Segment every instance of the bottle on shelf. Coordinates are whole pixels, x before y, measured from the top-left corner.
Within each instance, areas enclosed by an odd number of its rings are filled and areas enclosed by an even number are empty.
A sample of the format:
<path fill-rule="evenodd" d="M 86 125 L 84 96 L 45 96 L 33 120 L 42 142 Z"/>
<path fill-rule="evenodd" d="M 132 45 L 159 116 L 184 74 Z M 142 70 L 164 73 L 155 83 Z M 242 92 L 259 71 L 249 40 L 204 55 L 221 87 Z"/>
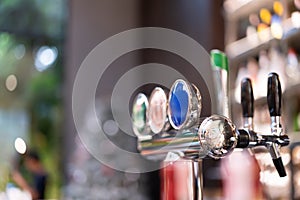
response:
<path fill-rule="evenodd" d="M 268 74 L 270 71 L 269 67 L 270 63 L 269 57 L 268 56 L 267 51 L 263 50 L 259 52 L 258 65 L 259 63 L 259 70 L 257 78 L 257 83 L 258 87 L 255 87 L 255 98 L 262 97 L 266 95 L 267 93 L 267 87 L 260 87 L 258 86 L 265 85 L 264 83 L 268 76 Z"/>
<path fill-rule="evenodd" d="M 270 71 L 277 73 L 279 75 L 281 84 L 282 91 L 285 91 L 286 85 L 285 65 L 286 61 L 285 60 L 285 56 L 280 50 L 278 46 L 271 46 L 270 50 L 269 48 L 270 67 Z"/>
<path fill-rule="evenodd" d="M 291 16 L 291 20 L 294 28 L 295 28 L 299 29 L 300 27 L 300 12 L 298 11 L 296 11 L 292 13 Z"/>
<path fill-rule="evenodd" d="M 294 0 L 294 3 L 297 9 L 298 8 L 300 11 L 300 0 Z"/>
<path fill-rule="evenodd" d="M 240 99 L 241 93 L 240 94 L 241 80 L 245 77 L 249 77 L 252 81 L 253 87 L 256 92 L 257 89 L 255 88 L 259 87 L 258 81 L 259 83 L 259 76 L 258 78 L 259 72 L 259 67 L 258 63 L 256 59 L 251 57 L 250 59 L 249 57 L 245 66 L 240 67 L 236 81 L 235 94 L 235 101 L 239 103 L 240 103 Z M 255 99 L 259 97 L 261 97 L 257 95 L 261 93 L 255 93 Z"/>
<path fill-rule="evenodd" d="M 278 39 L 282 39 L 284 32 L 282 26 L 282 18 L 278 15 L 274 14 L 272 17 L 271 24 L 270 29 L 271 27 L 271 33 L 274 38 Z"/>
<path fill-rule="evenodd" d="M 286 73 L 289 87 L 291 85 L 293 85 L 299 82 L 300 71 L 298 59 L 295 50 L 292 48 L 290 48 L 287 55 L 287 58 L 286 63 L 287 61 L 286 68 Z"/>

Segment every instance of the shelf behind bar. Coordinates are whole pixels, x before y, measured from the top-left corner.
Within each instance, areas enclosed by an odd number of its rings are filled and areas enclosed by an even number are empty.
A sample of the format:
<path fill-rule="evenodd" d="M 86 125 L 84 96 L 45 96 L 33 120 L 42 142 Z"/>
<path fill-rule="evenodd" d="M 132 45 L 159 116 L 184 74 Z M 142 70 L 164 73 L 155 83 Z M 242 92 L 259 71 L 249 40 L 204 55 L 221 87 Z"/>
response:
<path fill-rule="evenodd" d="M 241 17 L 245 17 L 252 13 L 256 13 L 258 11 L 262 8 L 264 8 L 271 9 L 273 4 L 274 0 L 242 0 L 244 1 L 238 0 L 226 0 L 224 3 L 225 15 L 228 20 L 237 20 L 241 18 Z"/>
<path fill-rule="evenodd" d="M 294 28 L 292 24 L 291 19 L 289 18 L 283 22 L 283 26 L 284 34 L 282 39 L 277 39 L 273 37 L 271 33 L 270 28 L 263 30 L 260 34 L 265 34 L 266 36 L 263 40 L 259 38 L 259 34 L 258 33 L 253 34 L 247 37 L 241 39 L 237 41 L 231 43 L 226 46 L 226 52 L 228 56 L 231 60 L 241 60 L 246 58 L 250 56 L 258 55 L 259 51 L 263 49 L 267 49 L 271 44 L 274 41 L 283 42 L 287 42 L 292 39 L 296 37 L 300 37 L 300 28 Z"/>

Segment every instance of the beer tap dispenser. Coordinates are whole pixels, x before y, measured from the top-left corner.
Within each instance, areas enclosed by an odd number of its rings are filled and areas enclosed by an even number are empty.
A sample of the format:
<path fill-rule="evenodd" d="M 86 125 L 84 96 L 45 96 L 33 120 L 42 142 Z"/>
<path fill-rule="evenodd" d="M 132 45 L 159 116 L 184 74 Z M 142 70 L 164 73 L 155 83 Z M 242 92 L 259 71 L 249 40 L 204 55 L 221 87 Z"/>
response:
<path fill-rule="evenodd" d="M 268 77 L 268 87 L 267 100 L 270 114 L 271 118 L 271 134 L 260 134 L 253 130 L 253 101 L 253 93 L 251 85 L 251 81 L 248 79 L 243 79 L 241 86 L 241 100 L 243 113 L 244 123 L 244 128 L 239 130 L 238 131 L 238 143 L 237 148 L 252 148 L 251 153 L 255 153 L 255 148 L 265 146 L 271 155 L 274 165 L 277 170 L 280 177 L 286 176 L 285 170 L 280 154 L 279 149 L 281 146 L 285 146 L 289 144 L 289 139 L 287 135 L 283 134 L 283 132 L 280 121 L 281 109 L 281 100 L 282 94 L 281 87 L 278 75 L 275 73 L 270 73 Z"/>
<path fill-rule="evenodd" d="M 139 95 L 134 104 L 132 113 L 133 121 L 133 127 L 138 138 L 138 148 L 141 154 L 148 159 L 153 160 L 163 160 L 167 157 L 167 161 L 176 161 L 177 159 L 171 158 L 174 154 L 187 163 L 190 168 L 189 178 L 185 179 L 194 186 L 190 193 L 180 199 L 202 199 L 202 184 L 201 161 L 204 157 L 208 156 L 215 159 L 223 158 L 229 155 L 236 148 L 249 148 L 266 147 L 265 149 L 269 151 L 280 177 L 286 176 L 286 172 L 279 152 L 279 147 L 289 145 L 289 137 L 284 134 L 280 122 L 282 93 L 279 78 L 276 73 L 270 73 L 268 79 L 268 90 L 267 99 L 269 110 L 271 117 L 271 134 L 256 133 L 253 129 L 253 119 L 254 103 L 252 86 L 250 79 L 244 79 L 242 83 L 242 90 L 241 97 L 243 112 L 244 124 L 244 128 L 237 130 L 235 126 L 230 119 L 226 107 L 222 110 L 222 114 L 227 116 L 218 115 L 213 115 L 206 117 L 203 121 L 199 119 L 201 110 L 201 96 L 196 88 L 185 81 L 180 79 L 176 81 L 171 88 L 168 101 L 168 115 L 170 122 L 174 129 L 168 130 L 163 130 L 157 134 L 150 134 L 144 130 L 148 130 L 147 111 L 148 99 L 143 95 Z M 217 61 L 227 67 L 227 59 L 223 53 L 214 52 L 212 60 Z M 223 88 L 226 88 L 226 75 L 222 78 Z M 173 190 L 168 190 L 167 197 L 171 196 Z M 226 97 L 225 100 L 219 102 L 227 104 Z M 223 90 L 223 95 L 227 94 L 226 90 Z M 162 117 L 163 123 L 166 117 Z M 165 184 L 169 187 L 171 185 Z"/>
<path fill-rule="evenodd" d="M 269 111 L 271 118 L 271 131 L 272 135 L 274 135 L 278 137 L 282 135 L 283 131 L 282 132 L 282 127 L 280 122 L 281 112 L 281 100 L 282 96 L 281 85 L 280 83 L 278 74 L 274 73 L 270 73 L 268 77 L 268 86 L 267 99 Z M 280 147 L 277 143 L 273 142 L 269 142 L 271 143 L 267 143 L 267 147 L 269 150 L 274 164 L 278 172 L 280 177 L 282 177 L 286 176 L 286 172 L 281 158 L 279 149 Z"/>

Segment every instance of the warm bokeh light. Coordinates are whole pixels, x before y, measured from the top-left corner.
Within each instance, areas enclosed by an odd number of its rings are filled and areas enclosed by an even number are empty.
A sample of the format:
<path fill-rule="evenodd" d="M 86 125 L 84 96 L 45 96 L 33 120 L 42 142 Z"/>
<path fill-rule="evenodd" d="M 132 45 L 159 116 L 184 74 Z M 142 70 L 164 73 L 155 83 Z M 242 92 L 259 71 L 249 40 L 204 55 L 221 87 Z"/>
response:
<path fill-rule="evenodd" d="M 25 142 L 22 138 L 18 137 L 18 139 L 17 137 L 14 143 L 15 149 L 18 153 L 23 154 L 26 152 L 27 146 L 26 148 L 26 144 Z"/>
<path fill-rule="evenodd" d="M 264 8 L 260 10 L 260 14 L 259 14 L 262 21 L 263 22 L 267 24 L 270 24 L 271 22 L 272 16 L 269 10 L 268 10 Z"/>
<path fill-rule="evenodd" d="M 6 80 L 5 84 L 8 91 L 14 91 L 16 88 L 18 83 L 17 78 L 16 76 L 12 74 L 13 75 L 9 75 Z"/>
<path fill-rule="evenodd" d="M 257 28 L 257 32 L 260 32 L 268 28 L 268 26 L 266 24 L 262 23 L 260 23 Z"/>
<path fill-rule="evenodd" d="M 282 3 L 279 1 L 275 1 L 273 4 L 273 9 L 276 14 L 280 16 L 282 16 L 284 12 L 284 9 Z"/>
<path fill-rule="evenodd" d="M 258 35 L 260 40 L 263 41 L 267 41 L 270 37 L 268 29 L 268 25 L 264 24 L 265 23 L 260 23 L 257 28 Z"/>

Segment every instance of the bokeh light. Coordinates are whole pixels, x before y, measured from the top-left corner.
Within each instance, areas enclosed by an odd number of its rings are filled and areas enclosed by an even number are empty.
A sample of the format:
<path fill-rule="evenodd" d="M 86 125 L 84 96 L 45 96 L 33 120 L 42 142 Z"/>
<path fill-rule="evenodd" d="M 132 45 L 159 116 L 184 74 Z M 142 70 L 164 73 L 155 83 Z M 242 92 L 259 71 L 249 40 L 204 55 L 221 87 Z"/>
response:
<path fill-rule="evenodd" d="M 118 124 L 113 120 L 108 120 L 104 122 L 103 126 L 103 130 L 107 135 L 112 136 L 116 135 L 118 133 L 119 129 Z"/>
<path fill-rule="evenodd" d="M 42 48 L 41 46 L 37 52 L 35 60 L 35 66 L 37 70 L 41 72 L 49 68 L 55 61 L 57 57 L 57 51 L 56 47 L 54 47 L 42 46 Z"/>
<path fill-rule="evenodd" d="M 18 83 L 17 78 L 15 75 L 12 74 L 8 76 L 5 83 L 7 90 L 12 92 L 13 91 L 16 89 Z"/>
<path fill-rule="evenodd" d="M 17 137 L 14 143 L 15 149 L 18 153 L 23 154 L 26 152 L 27 147 L 25 142 L 22 138 L 18 137 L 18 139 Z"/>
<path fill-rule="evenodd" d="M 271 32 L 274 38 L 279 39 L 281 39 L 283 36 L 283 29 L 281 25 L 281 20 L 279 16 L 278 15 L 274 15 L 272 18 L 271 28 Z"/>
<path fill-rule="evenodd" d="M 300 28 L 300 12 L 298 11 L 296 11 L 292 13 L 291 17 L 292 23 L 295 28 Z"/>
<path fill-rule="evenodd" d="M 273 9 L 276 14 L 280 16 L 282 16 L 284 12 L 284 9 L 282 3 L 278 1 L 275 1 L 273 4 Z"/>
<path fill-rule="evenodd" d="M 14 54 L 16 58 L 17 59 L 19 60 L 23 58 L 26 52 L 26 49 L 24 45 L 22 44 L 17 45 L 14 49 Z"/>
<path fill-rule="evenodd" d="M 270 38 L 269 37 L 268 25 L 264 24 L 265 23 L 260 23 L 257 28 L 258 35 L 260 40 L 262 41 L 266 41 Z"/>
<path fill-rule="evenodd" d="M 270 11 L 264 8 L 260 10 L 260 17 L 262 21 L 263 22 L 267 24 L 270 24 L 271 22 L 272 17 Z"/>

